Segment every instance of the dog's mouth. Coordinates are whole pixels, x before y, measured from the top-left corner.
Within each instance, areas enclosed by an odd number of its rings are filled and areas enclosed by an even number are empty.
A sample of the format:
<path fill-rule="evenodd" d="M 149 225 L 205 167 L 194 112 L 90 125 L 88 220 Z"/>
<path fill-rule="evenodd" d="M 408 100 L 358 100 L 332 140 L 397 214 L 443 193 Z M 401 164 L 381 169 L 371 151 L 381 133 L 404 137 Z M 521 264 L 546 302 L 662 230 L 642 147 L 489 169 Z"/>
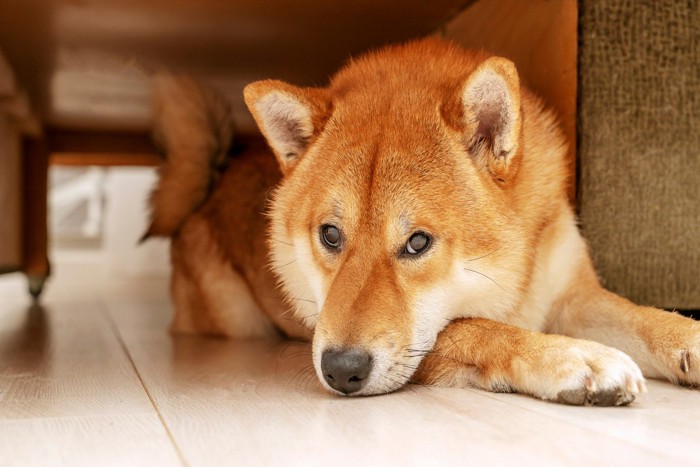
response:
<path fill-rule="evenodd" d="M 339 349 L 331 348 L 316 352 L 314 348 L 314 365 L 317 375 L 323 386 L 334 394 L 349 396 L 365 396 L 385 394 L 398 390 L 409 383 L 423 356 L 414 355 L 398 356 L 384 349 L 375 349 L 371 352 L 357 347 Z"/>

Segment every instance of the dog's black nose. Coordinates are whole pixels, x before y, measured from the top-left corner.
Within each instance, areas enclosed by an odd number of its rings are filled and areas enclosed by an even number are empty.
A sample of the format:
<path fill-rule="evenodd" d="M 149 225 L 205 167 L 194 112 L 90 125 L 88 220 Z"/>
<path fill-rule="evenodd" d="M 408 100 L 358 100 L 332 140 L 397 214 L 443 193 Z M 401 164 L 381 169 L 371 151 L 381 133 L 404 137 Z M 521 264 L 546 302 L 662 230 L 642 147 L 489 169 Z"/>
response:
<path fill-rule="evenodd" d="M 349 394 L 359 391 L 364 386 L 372 368 L 372 359 L 370 354 L 360 349 L 349 349 L 345 350 L 327 350 L 322 353 L 321 367 L 325 380 L 329 386 L 338 391 Z"/>

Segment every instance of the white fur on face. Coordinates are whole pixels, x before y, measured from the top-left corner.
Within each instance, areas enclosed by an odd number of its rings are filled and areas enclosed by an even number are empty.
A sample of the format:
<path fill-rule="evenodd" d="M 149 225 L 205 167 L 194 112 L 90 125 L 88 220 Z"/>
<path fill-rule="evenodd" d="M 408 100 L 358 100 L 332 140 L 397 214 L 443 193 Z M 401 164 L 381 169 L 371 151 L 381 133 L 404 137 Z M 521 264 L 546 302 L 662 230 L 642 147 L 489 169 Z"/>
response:
<path fill-rule="evenodd" d="M 315 327 L 326 296 L 322 275 L 315 265 L 308 241 L 302 237 L 292 238 L 283 226 L 283 222 L 278 221 L 274 215 L 271 225 L 271 237 L 269 242 L 272 268 L 279 280 L 280 285 L 296 317 L 301 320 L 312 331 Z"/>
<path fill-rule="evenodd" d="M 297 238 L 293 240 L 294 248 L 298 264 L 297 267 L 299 271 L 303 271 L 306 287 L 313 297 L 315 301 L 316 311 L 313 315 L 299 316 L 310 328 L 314 328 L 318 319 L 318 315 L 322 309 L 327 295 L 327 289 L 322 272 L 316 266 L 314 262 L 311 246 L 305 238 Z"/>
<path fill-rule="evenodd" d="M 413 348 L 425 351 L 432 349 L 439 332 L 453 320 L 462 317 L 476 317 L 504 321 L 517 302 L 517 275 L 512 271 L 490 267 L 486 265 L 478 265 L 475 260 L 460 261 L 456 259 L 448 279 L 419 295 L 414 305 L 415 326 L 413 336 Z"/>

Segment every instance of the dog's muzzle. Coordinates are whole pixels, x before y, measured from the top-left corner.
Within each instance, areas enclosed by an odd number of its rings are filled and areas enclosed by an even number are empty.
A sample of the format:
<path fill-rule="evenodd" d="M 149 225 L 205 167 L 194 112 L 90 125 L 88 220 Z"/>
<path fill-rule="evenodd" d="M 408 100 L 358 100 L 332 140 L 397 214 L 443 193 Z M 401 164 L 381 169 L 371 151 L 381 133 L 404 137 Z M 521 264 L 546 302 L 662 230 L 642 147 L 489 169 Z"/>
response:
<path fill-rule="evenodd" d="M 363 350 L 355 348 L 350 349 L 336 350 L 325 350 L 322 355 L 321 364 L 321 369 L 326 383 L 332 388 L 345 394 L 351 394 L 359 391 L 365 386 L 372 369 L 372 358 L 370 354 Z"/>

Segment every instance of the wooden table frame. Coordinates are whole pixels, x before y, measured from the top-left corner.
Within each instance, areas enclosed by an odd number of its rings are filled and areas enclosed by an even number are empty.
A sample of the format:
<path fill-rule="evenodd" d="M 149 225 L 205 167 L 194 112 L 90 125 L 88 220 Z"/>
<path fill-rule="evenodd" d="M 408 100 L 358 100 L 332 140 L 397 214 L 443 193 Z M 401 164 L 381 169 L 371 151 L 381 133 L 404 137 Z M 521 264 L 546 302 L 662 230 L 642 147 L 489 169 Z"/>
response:
<path fill-rule="evenodd" d="M 83 166 L 87 165 L 110 166 L 155 166 L 159 164 L 159 156 L 149 136 L 144 134 L 111 132 L 94 132 L 49 128 L 39 137 L 24 137 L 22 148 L 23 155 L 22 185 L 23 215 L 22 230 L 23 234 L 22 263 L 20 270 L 28 277 L 28 289 L 34 299 L 38 299 L 51 272 L 51 267 L 48 257 L 49 237 L 47 225 L 48 211 L 48 170 L 50 165 L 62 165 Z"/>

